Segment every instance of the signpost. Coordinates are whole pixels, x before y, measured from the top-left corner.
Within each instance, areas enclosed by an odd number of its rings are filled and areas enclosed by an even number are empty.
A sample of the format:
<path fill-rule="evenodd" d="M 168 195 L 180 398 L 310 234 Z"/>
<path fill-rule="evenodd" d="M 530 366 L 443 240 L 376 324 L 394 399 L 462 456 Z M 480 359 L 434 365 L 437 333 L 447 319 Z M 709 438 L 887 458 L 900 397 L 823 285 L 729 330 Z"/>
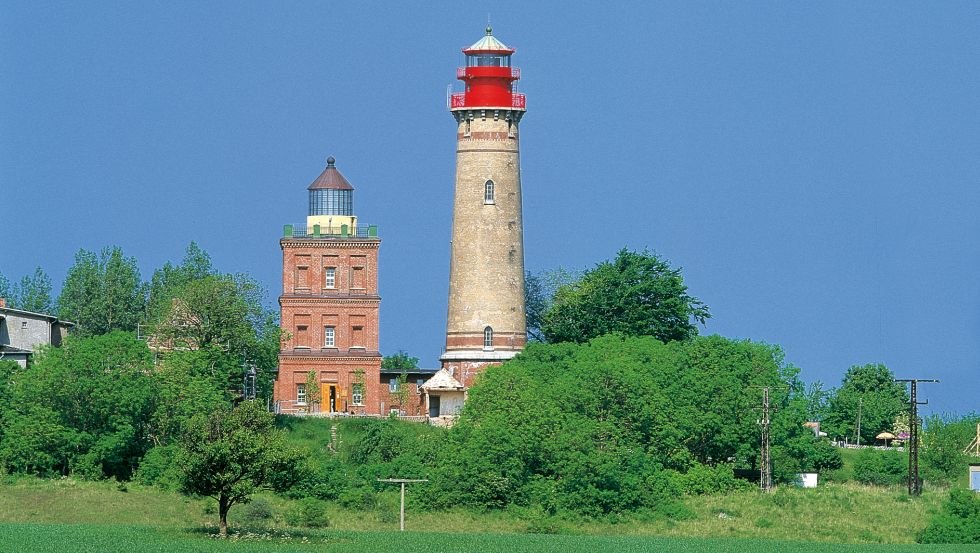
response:
<path fill-rule="evenodd" d="M 428 482 L 428 479 L 404 479 L 390 478 L 388 479 L 378 479 L 377 482 L 396 483 L 400 484 L 401 499 L 400 506 L 400 530 L 405 531 L 405 487 L 406 483 L 419 483 Z"/>

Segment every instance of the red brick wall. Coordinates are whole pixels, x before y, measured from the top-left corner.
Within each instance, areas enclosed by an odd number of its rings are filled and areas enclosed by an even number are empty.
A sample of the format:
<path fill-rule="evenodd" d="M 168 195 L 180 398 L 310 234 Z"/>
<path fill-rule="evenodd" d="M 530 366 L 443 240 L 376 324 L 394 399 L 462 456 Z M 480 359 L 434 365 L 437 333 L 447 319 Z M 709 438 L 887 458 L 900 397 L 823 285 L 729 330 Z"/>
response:
<path fill-rule="evenodd" d="M 389 413 L 391 409 L 396 409 L 409 416 L 417 416 L 425 414 L 424 407 L 424 394 L 418 394 L 419 390 L 416 381 L 410 378 L 404 385 L 409 392 L 405 395 L 405 405 L 399 405 L 399 400 L 389 390 L 389 382 L 387 377 L 383 377 L 379 385 L 379 395 L 384 407 L 383 415 Z"/>
<path fill-rule="evenodd" d="M 336 410 L 367 414 L 381 414 L 379 337 L 378 252 L 380 239 L 331 238 L 285 238 L 280 241 L 283 252 L 283 291 L 280 297 L 281 325 L 285 335 L 281 349 L 279 374 L 274 390 L 274 399 L 284 411 L 295 407 L 297 384 L 304 383 L 310 370 L 316 371 L 319 382 L 334 384 L 338 390 Z M 365 394 L 362 405 L 353 405 L 351 394 L 355 376 L 357 370 L 363 371 Z M 335 268 L 334 288 L 324 288 L 327 267 Z M 334 326 L 334 346 L 328 347 L 325 343 L 325 326 Z M 327 399 L 323 398 L 321 411 L 327 411 Z"/>

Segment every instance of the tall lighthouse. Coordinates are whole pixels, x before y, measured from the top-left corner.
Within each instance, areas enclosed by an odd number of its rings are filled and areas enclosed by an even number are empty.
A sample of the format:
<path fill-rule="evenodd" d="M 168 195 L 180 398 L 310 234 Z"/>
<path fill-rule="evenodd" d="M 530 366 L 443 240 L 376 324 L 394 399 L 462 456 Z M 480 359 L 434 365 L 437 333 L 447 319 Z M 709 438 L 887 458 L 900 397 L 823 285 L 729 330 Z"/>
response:
<path fill-rule="evenodd" d="M 450 110 L 457 124 L 456 168 L 446 344 L 440 363 L 464 386 L 468 387 L 485 366 L 502 362 L 515 356 L 526 344 L 523 237 L 519 145 L 519 123 L 525 112 L 525 96 L 514 91 L 521 72 L 510 63 L 514 51 L 492 35 L 492 28 L 487 27 L 485 36 L 464 50 L 466 66 L 457 69 L 457 78 L 465 83 L 465 92 L 451 95 Z"/>

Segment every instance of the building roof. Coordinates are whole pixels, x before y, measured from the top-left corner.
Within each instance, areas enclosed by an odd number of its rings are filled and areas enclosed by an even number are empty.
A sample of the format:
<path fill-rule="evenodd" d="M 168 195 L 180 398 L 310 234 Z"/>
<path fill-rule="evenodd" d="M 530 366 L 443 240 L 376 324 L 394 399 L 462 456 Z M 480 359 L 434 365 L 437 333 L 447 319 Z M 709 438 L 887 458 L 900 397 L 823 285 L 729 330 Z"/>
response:
<path fill-rule="evenodd" d="M 422 389 L 429 390 L 463 390 L 464 386 L 452 376 L 448 369 L 442 368 L 426 382 L 422 385 Z"/>
<path fill-rule="evenodd" d="M 512 54 L 516 50 L 507 46 L 492 35 L 492 29 L 489 25 L 486 29 L 486 35 L 468 48 L 463 49 L 464 54 L 487 53 L 501 53 Z"/>
<path fill-rule="evenodd" d="M 319 176 L 308 188 L 308 190 L 328 189 L 343 190 L 354 190 L 352 186 L 339 171 L 335 168 L 335 160 L 332 156 L 327 158 L 327 166 Z"/>
<path fill-rule="evenodd" d="M 26 357 L 32 354 L 32 351 L 19 348 L 6 344 L 0 344 L 0 359 L 5 356 L 22 357 Z"/>
<path fill-rule="evenodd" d="M 383 368 L 379 370 L 381 375 L 398 376 L 404 374 L 409 377 L 423 377 L 428 378 L 435 374 L 440 369 L 432 368 L 418 368 L 405 370 L 401 369 L 387 369 Z"/>
<path fill-rule="evenodd" d="M 4 318 L 6 314 L 21 316 L 32 318 L 42 319 L 54 322 L 67 326 L 75 326 L 75 323 L 68 321 L 58 319 L 58 317 L 47 314 L 28 311 L 6 307 L 0 307 L 0 318 Z"/>

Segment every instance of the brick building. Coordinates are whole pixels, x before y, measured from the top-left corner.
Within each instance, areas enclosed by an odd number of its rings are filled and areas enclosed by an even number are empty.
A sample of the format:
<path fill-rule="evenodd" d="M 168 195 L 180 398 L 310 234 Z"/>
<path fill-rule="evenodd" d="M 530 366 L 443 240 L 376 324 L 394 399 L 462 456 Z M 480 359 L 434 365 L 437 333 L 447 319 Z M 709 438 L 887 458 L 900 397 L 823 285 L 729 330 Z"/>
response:
<path fill-rule="evenodd" d="M 336 168 L 333 157 L 327 159 L 327 167 L 309 187 L 309 212 L 306 223 L 301 225 L 286 225 L 280 243 L 283 254 L 283 290 L 279 300 L 281 308 L 281 326 L 285 334 L 279 357 L 279 370 L 274 389 L 274 400 L 277 412 L 308 412 L 362 414 L 380 414 L 383 408 L 381 395 L 379 337 L 378 253 L 380 244 L 376 226 L 360 225 L 353 211 L 353 187 Z M 320 399 L 315 406 L 311 400 L 316 395 L 307 389 L 308 374 L 312 371 Z"/>

